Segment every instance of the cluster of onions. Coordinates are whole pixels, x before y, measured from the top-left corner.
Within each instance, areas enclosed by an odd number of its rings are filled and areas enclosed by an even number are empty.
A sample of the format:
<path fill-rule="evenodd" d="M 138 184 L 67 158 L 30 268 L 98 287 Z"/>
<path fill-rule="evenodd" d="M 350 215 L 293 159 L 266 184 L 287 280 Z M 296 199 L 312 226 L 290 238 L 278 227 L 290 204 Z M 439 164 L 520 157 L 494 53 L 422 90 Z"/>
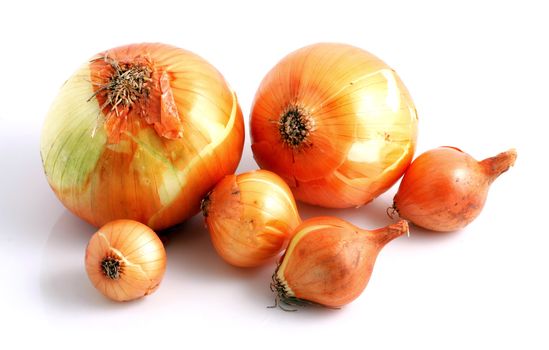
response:
<path fill-rule="evenodd" d="M 76 215 L 97 227 L 116 219 L 133 219 L 158 230 L 175 225 L 198 212 L 201 199 L 223 176 L 234 172 L 240 160 L 244 138 L 243 117 L 235 95 L 219 72 L 202 58 L 188 51 L 164 44 L 134 44 L 101 52 L 79 68 L 65 83 L 50 110 L 42 130 L 41 155 L 48 182 L 61 202 Z"/>
<path fill-rule="evenodd" d="M 283 305 L 301 305 L 305 303 L 315 303 L 329 307 L 340 307 L 350 302 L 360 295 L 368 283 L 378 253 L 385 244 L 408 231 L 407 223 L 403 220 L 396 224 L 372 231 L 364 230 L 336 217 L 320 217 L 301 222 L 292 193 L 283 180 L 275 174 L 265 170 L 258 170 L 238 175 L 228 175 L 203 199 L 202 208 L 205 220 L 213 245 L 220 256 L 230 264 L 241 267 L 259 266 L 275 256 L 290 242 L 273 277 L 272 290 L 277 293 L 277 305 L 286 310 Z"/>
<path fill-rule="evenodd" d="M 250 118 L 253 154 L 261 170 L 235 175 L 244 142 L 243 117 L 235 95 L 218 71 L 194 53 L 163 44 L 135 44 L 108 50 L 93 57 L 64 84 L 49 113 L 42 134 L 41 153 L 48 182 L 62 203 L 79 217 L 100 228 L 90 239 L 86 252 L 86 270 L 93 285 L 106 296 L 117 301 L 132 300 L 154 292 L 160 283 L 166 270 L 166 252 L 155 231 L 178 224 L 201 209 L 214 249 L 227 263 L 240 267 L 255 267 L 273 260 L 285 250 L 271 279 L 278 306 L 314 303 L 336 309 L 356 299 L 368 284 L 379 251 L 390 241 L 408 232 L 407 220 L 433 231 L 453 231 L 464 227 L 479 215 L 492 182 L 516 162 L 516 150 L 510 150 L 479 162 L 457 148 L 443 147 L 426 152 L 412 162 L 417 134 L 417 115 L 411 97 L 394 70 L 372 54 L 350 45 L 323 43 L 304 47 L 283 58 L 264 78 L 255 97 Z M 357 207 L 369 202 L 391 187 L 406 171 L 391 208 L 405 220 L 374 230 L 365 230 L 336 217 L 317 217 L 302 222 L 293 196 L 306 203 L 335 208 Z"/>
<path fill-rule="evenodd" d="M 406 172 L 391 209 L 417 225 L 435 231 L 453 231 L 464 227 L 478 216 L 484 204 L 489 186 L 499 175 L 515 163 L 516 151 L 512 150 L 479 162 L 458 149 L 446 147 L 426 152 L 410 165 L 414 152 L 417 129 L 417 116 L 411 97 L 395 72 L 382 61 L 368 52 L 352 46 L 340 44 L 321 43 L 302 48 L 286 56 L 264 78 L 256 94 L 251 114 L 252 151 L 260 167 L 274 171 L 289 184 L 296 198 L 304 202 L 322 206 L 339 208 L 359 206 L 370 201 L 389 188 Z"/>
<path fill-rule="evenodd" d="M 235 94 L 220 73 L 204 59 L 191 52 L 168 45 L 144 43 L 117 47 L 97 54 L 79 68 L 63 85 L 49 112 L 43 127 L 41 142 L 41 155 L 47 180 L 60 201 L 73 213 L 96 227 L 103 226 L 91 239 L 86 252 L 86 268 L 91 281 L 105 296 L 118 301 L 131 300 L 150 293 L 158 286 L 165 269 L 165 251 L 154 231 L 176 225 L 198 212 L 201 198 L 225 175 L 234 173 L 241 157 L 244 140 L 244 126 L 242 113 Z"/>

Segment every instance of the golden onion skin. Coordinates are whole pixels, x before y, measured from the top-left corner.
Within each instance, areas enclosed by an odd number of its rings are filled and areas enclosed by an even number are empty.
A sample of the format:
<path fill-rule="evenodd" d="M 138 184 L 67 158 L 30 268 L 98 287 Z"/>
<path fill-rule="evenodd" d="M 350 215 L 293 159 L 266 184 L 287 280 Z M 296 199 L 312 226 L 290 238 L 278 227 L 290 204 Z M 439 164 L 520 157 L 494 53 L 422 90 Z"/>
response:
<path fill-rule="evenodd" d="M 416 142 L 418 117 L 412 98 L 396 73 L 377 57 L 359 48 L 343 44 L 321 43 L 302 48 L 283 58 L 264 78 L 256 94 L 251 113 L 251 134 L 254 157 L 260 167 L 277 173 L 289 184 L 296 198 L 304 202 L 327 207 L 342 208 L 359 206 L 369 202 L 392 186 L 404 172 L 412 160 Z"/>
<path fill-rule="evenodd" d="M 409 232 L 409 227 L 405 220 L 374 230 L 364 230 L 338 217 L 325 217 L 311 218 L 302 222 L 294 231 L 293 236 L 283 257 L 274 274 L 271 289 L 277 293 L 276 298 L 278 305 L 282 308 L 286 305 L 293 306 L 305 305 L 310 302 L 333 308 L 339 308 L 356 299 L 366 287 L 371 276 L 378 254 L 387 243 Z"/>
<path fill-rule="evenodd" d="M 299 225 L 301 221 L 294 198 L 289 187 L 279 176 L 269 171 L 260 169 L 236 175 L 228 175 L 215 186 L 205 199 L 202 207 L 205 220 L 213 245 L 218 254 L 228 263 L 240 267 L 252 267 L 259 266 L 269 261 L 285 248 L 295 228 Z"/>
<path fill-rule="evenodd" d="M 165 274 L 167 261 L 165 249 L 161 241 L 153 230 L 138 222 L 130 220 L 117 220 L 108 223 L 100 228 L 91 238 L 86 249 L 85 262 L 86 271 L 91 282 L 97 290 L 110 299 L 117 301 L 130 301 L 150 294 L 157 290 Z"/>
<path fill-rule="evenodd" d="M 408 220 L 418 226 L 436 232 L 449 232 L 463 229 L 479 216 L 485 204 L 490 186 L 499 176 L 513 166 L 518 155 L 514 148 L 489 158 L 479 161 L 458 148 L 449 146 L 443 146 L 424 152 L 413 161 L 400 183 L 399 188 L 394 198 L 392 209 L 398 213 L 399 217 Z"/>
<path fill-rule="evenodd" d="M 244 130 L 242 114 L 235 95 L 219 72 L 205 60 L 191 52 L 168 45 L 147 43 L 119 47 L 97 54 L 66 81 L 51 108 L 44 124 L 41 141 L 41 155 L 48 182 L 61 202 L 73 213 L 97 227 L 116 219 L 133 219 L 159 230 L 175 225 L 198 212 L 201 199 L 224 175 L 234 173 L 241 157 L 244 139 Z M 145 72 L 141 80 L 146 89 L 130 107 L 120 104 L 109 103 L 107 98 L 116 92 L 112 87 L 114 72 L 130 67 L 147 67 L 138 73 Z"/>

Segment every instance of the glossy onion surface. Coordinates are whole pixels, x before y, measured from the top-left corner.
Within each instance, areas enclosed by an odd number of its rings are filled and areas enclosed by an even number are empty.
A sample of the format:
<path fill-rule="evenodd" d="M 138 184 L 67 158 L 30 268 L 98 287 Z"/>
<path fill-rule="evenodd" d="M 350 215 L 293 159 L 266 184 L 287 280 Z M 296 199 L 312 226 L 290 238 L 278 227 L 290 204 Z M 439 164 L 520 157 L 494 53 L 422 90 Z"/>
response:
<path fill-rule="evenodd" d="M 134 44 L 105 51 L 95 56 L 66 81 L 50 110 L 43 128 L 41 143 L 41 154 L 44 168 L 49 184 L 63 204 L 74 213 L 95 226 L 100 226 L 114 219 L 134 219 L 159 230 L 181 222 L 198 211 L 201 199 L 223 176 L 234 172 L 241 157 L 244 138 L 243 118 L 236 97 L 221 74 L 205 60 L 191 52 L 164 44 Z"/>
<path fill-rule="evenodd" d="M 93 285 L 103 294 L 112 300 L 121 301 L 127 301 L 139 298 L 154 292 L 158 287 L 164 275 L 166 268 L 166 253 L 162 243 L 154 231 L 145 225 L 132 220 L 116 220 L 103 226 L 93 235 L 88 244 L 86 251 L 85 263 L 88 276 Z"/>
<path fill-rule="evenodd" d="M 228 175 L 215 187 L 203 202 L 203 211 L 208 229 L 214 246 L 219 255 L 226 261 L 234 266 L 247 267 L 258 266 L 273 258 L 284 249 L 294 229 L 301 221 L 292 192 L 284 181 L 274 173 L 264 170 L 258 170 L 236 175 Z"/>
<path fill-rule="evenodd" d="M 297 227 L 282 260 L 273 277 L 272 289 L 277 292 L 277 300 L 287 305 L 299 305 L 310 302 L 330 307 L 340 307 L 351 302 L 359 296 L 366 287 L 371 276 L 376 259 L 380 251 L 388 242 L 408 232 L 408 226 L 405 220 L 386 227 L 374 230 L 364 230 L 336 217 L 315 217 L 307 220 Z"/>
<path fill-rule="evenodd" d="M 393 208 L 397 211 L 400 217 L 411 221 L 416 225 L 430 230 L 442 232 L 453 231 L 463 228 L 473 221 L 481 212 L 484 206 L 490 186 L 496 178 L 511 167 L 515 162 L 517 155 L 516 151 L 512 149 L 481 161 L 476 160 L 468 154 L 454 147 L 441 147 L 424 152 L 413 161 L 402 180 L 397 193 L 394 198 Z"/>
<path fill-rule="evenodd" d="M 412 159 L 415 146 L 418 120 L 413 102 L 407 90 L 395 72 L 377 57 L 359 48 L 342 44 L 321 43 L 302 48 L 283 58 L 264 78 L 256 94 L 251 113 L 251 133 L 254 156 L 260 167 L 276 172 L 289 184 L 298 200 L 326 207 L 351 207 L 363 205 L 387 190 L 403 173 Z"/>

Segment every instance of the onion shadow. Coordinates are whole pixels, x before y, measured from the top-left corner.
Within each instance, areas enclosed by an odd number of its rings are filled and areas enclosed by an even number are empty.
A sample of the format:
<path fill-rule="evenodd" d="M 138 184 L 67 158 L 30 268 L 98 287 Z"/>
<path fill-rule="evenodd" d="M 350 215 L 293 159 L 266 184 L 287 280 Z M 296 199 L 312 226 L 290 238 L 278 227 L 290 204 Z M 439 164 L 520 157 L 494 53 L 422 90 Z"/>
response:
<path fill-rule="evenodd" d="M 87 277 L 84 260 L 87 243 L 97 229 L 81 220 L 69 212 L 64 211 L 53 226 L 44 247 L 40 275 L 40 288 L 43 304 L 47 309 L 45 314 L 70 314 L 101 309 L 111 309 L 115 306 L 122 307 L 128 303 L 116 303 L 106 298 L 95 289 Z"/>
<path fill-rule="evenodd" d="M 188 280 L 182 282 L 211 284 L 216 283 L 231 283 L 236 281 L 245 283 L 254 289 L 265 286 L 265 279 L 267 290 L 269 283 L 272 269 L 269 264 L 255 268 L 241 268 L 230 265 L 226 262 L 216 253 L 205 225 L 202 215 L 197 215 L 177 226 L 158 234 L 161 238 L 165 245 L 168 258 L 168 266 L 167 277 Z M 276 266 L 274 258 L 271 266 Z"/>
<path fill-rule="evenodd" d="M 268 308 L 275 305 L 275 294 L 269 287 L 280 256 L 275 258 L 259 267 L 243 268 L 233 266 L 224 261 L 216 252 L 204 223 L 203 215 L 196 216 L 173 228 L 160 233 L 161 238 L 165 243 L 168 259 L 168 272 L 164 283 L 171 283 L 167 281 L 179 280 L 182 285 L 191 283 L 201 285 L 215 285 L 240 284 L 243 295 L 250 303 L 246 308 L 264 308 L 269 311 L 276 312 L 284 312 L 278 308 Z M 305 318 L 312 318 L 317 317 L 319 313 L 329 313 L 335 311 L 314 305 L 303 307 L 297 307 L 298 312 L 287 312 L 294 315 L 298 314 Z M 280 315 L 272 314 L 265 317 L 276 317 Z"/>

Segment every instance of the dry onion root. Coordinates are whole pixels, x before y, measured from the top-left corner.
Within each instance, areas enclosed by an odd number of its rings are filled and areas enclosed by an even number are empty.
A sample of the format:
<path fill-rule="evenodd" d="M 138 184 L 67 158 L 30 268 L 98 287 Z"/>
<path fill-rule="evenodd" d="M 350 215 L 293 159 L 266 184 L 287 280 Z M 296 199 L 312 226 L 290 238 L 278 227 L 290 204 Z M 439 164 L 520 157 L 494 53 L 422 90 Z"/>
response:
<path fill-rule="evenodd" d="M 118 220 L 109 223 L 100 228 L 92 237 L 89 242 L 86 251 L 85 263 L 88 276 L 94 287 L 107 297 L 116 301 L 127 301 L 136 299 L 152 293 L 158 288 L 166 269 L 166 254 L 162 243 L 154 231 L 145 225 L 131 220 Z"/>
<path fill-rule="evenodd" d="M 399 179 L 412 159 L 415 147 L 418 120 L 412 99 L 396 72 L 375 56 L 361 49 L 343 44 L 320 43 L 301 48 L 282 59 L 264 78 L 256 94 L 251 113 L 251 132 L 254 157 L 260 167 L 278 173 L 290 186 L 297 200 L 321 206 L 340 208 L 361 206 L 384 192 Z"/>
<path fill-rule="evenodd" d="M 504 172 L 514 165 L 517 155 L 516 151 L 512 149 L 481 161 L 477 161 L 468 154 L 455 147 L 441 147 L 425 152 L 413 161 L 402 180 L 397 193 L 394 198 L 392 209 L 402 218 L 410 221 L 416 225 L 434 231 L 444 232 L 458 230 L 468 225 L 480 214 L 484 206 L 490 185 Z"/>
<path fill-rule="evenodd" d="M 235 95 L 221 74 L 205 60 L 191 52 L 168 45 L 147 43 L 123 46 L 102 52 L 80 67 L 65 83 L 50 110 L 42 130 L 41 155 L 48 182 L 61 202 L 73 213 L 97 227 L 116 219 L 133 219 L 159 230 L 175 225 L 198 212 L 201 198 L 225 175 L 233 173 L 240 160 L 244 139 L 244 131 L 242 114 Z"/>

